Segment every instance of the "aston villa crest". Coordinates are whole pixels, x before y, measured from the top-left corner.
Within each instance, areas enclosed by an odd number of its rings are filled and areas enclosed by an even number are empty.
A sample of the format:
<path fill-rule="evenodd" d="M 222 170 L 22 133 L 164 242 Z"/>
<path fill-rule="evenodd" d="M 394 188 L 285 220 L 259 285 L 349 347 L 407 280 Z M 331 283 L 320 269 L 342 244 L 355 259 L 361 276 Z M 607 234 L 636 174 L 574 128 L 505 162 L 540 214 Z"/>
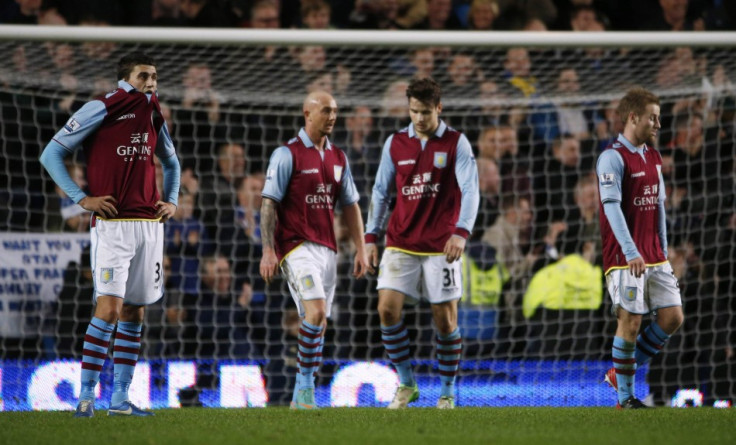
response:
<path fill-rule="evenodd" d="M 100 273 L 100 281 L 105 284 L 107 284 L 113 281 L 113 273 L 114 269 L 112 268 L 101 268 Z"/>
<path fill-rule="evenodd" d="M 434 154 L 434 167 L 439 168 L 443 168 L 446 166 L 447 162 L 447 153 L 445 152 L 437 152 L 435 153 Z"/>
<path fill-rule="evenodd" d="M 336 182 L 340 182 L 342 174 L 343 168 L 344 167 L 340 166 L 335 165 L 334 168 L 334 177 Z"/>

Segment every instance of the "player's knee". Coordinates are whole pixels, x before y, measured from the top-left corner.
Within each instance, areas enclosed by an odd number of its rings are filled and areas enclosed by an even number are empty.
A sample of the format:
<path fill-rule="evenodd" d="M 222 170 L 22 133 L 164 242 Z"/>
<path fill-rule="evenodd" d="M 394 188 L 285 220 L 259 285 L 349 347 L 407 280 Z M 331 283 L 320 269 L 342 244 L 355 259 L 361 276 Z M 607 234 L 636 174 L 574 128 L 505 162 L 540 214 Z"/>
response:
<path fill-rule="evenodd" d="M 117 322 L 120 317 L 120 312 L 117 307 L 111 306 L 98 305 L 95 311 L 95 317 L 101 319 L 107 323 L 114 324 Z"/>
<path fill-rule="evenodd" d="M 456 328 L 458 324 L 454 323 L 449 319 L 435 320 L 436 327 L 437 325 L 437 330 L 440 335 L 448 335 L 452 333 Z"/>
<path fill-rule="evenodd" d="M 305 317 L 306 321 L 315 326 L 324 326 L 326 323 L 326 313 L 324 309 L 318 308 L 313 308 L 312 310 L 308 311 Z"/>
<path fill-rule="evenodd" d="M 392 326 L 396 324 L 400 321 L 400 311 L 397 311 L 393 305 L 383 302 L 379 302 L 378 307 L 378 311 L 381 322 L 384 326 Z"/>
<path fill-rule="evenodd" d="M 684 315 L 680 310 L 669 315 L 666 320 L 663 320 L 663 330 L 669 335 L 673 334 L 680 328 L 684 321 Z"/>

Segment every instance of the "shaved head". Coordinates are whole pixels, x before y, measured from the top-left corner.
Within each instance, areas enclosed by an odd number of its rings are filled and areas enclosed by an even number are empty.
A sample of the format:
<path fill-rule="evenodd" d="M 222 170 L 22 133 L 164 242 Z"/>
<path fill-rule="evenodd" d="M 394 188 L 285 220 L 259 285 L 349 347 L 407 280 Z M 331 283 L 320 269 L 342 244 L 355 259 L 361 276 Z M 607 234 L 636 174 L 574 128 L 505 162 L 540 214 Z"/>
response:
<path fill-rule="evenodd" d="M 303 105 L 303 113 L 305 120 L 305 129 L 311 140 L 316 143 L 323 140 L 327 136 L 331 134 L 335 124 L 337 116 L 337 106 L 335 100 L 332 95 L 324 91 L 314 91 L 306 96 Z M 317 145 L 322 146 L 321 142 Z"/>
<path fill-rule="evenodd" d="M 303 111 L 310 111 L 315 108 L 319 108 L 322 106 L 329 106 L 330 102 L 334 102 L 334 98 L 328 93 L 324 91 L 315 91 L 307 95 L 303 103 Z"/>

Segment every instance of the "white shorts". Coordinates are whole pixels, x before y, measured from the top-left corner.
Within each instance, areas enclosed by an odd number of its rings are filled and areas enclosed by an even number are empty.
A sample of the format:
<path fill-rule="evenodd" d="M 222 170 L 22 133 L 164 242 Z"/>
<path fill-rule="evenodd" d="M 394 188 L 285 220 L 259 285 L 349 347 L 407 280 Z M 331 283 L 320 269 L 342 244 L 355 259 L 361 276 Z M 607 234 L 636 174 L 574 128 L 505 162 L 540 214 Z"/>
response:
<path fill-rule="evenodd" d="M 631 313 L 643 315 L 662 308 L 682 305 L 679 285 L 669 262 L 654 266 L 647 267 L 644 274 L 638 278 L 631 274 L 629 269 L 616 269 L 609 272 L 606 277 L 607 287 L 613 303 L 612 310 L 615 314 L 618 306 Z"/>
<path fill-rule="evenodd" d="M 164 289 L 163 262 L 163 224 L 157 221 L 139 220 L 110 221 L 98 219 L 91 231 L 91 265 L 94 279 L 95 299 L 99 296 L 112 296 L 122 298 L 125 304 L 142 306 L 154 303 L 162 297 Z"/>
<path fill-rule="evenodd" d="M 448 263 L 445 255 L 418 255 L 395 249 L 389 248 L 384 251 L 379 270 L 377 289 L 391 289 L 402 293 L 410 299 L 409 303 L 418 303 L 422 297 L 432 304 L 437 304 L 462 298 L 462 258 L 452 263 Z"/>
<path fill-rule="evenodd" d="M 299 317 L 305 317 L 305 312 L 302 301 L 319 299 L 326 300 L 326 317 L 330 317 L 337 279 L 336 252 L 322 245 L 310 242 L 304 242 L 284 257 L 281 264 L 281 269 L 288 282 L 291 295 L 298 309 Z"/>

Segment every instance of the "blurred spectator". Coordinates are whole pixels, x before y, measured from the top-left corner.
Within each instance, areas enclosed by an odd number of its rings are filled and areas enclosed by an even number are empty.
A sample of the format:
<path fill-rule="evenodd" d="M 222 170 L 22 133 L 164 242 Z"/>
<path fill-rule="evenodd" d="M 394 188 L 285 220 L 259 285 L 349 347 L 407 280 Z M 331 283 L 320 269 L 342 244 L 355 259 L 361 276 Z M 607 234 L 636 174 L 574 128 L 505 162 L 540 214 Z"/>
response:
<path fill-rule="evenodd" d="M 549 142 L 563 134 L 570 134 L 581 140 L 589 138 L 592 126 L 594 110 L 582 108 L 586 105 L 580 98 L 581 90 L 578 72 L 575 68 L 563 67 L 558 72 L 554 95 L 555 103 L 539 107 L 531 116 L 532 127 L 535 140 Z"/>
<path fill-rule="evenodd" d="M 528 51 L 525 48 L 517 47 L 508 49 L 503 64 L 504 71 L 503 77 L 508 83 L 512 90 L 524 97 L 533 97 L 539 95 L 537 78 L 531 75 L 531 62 Z"/>
<path fill-rule="evenodd" d="M 521 31 L 540 32 L 545 32 L 549 30 L 547 26 L 543 21 L 538 18 L 532 17 L 527 20 Z"/>
<path fill-rule="evenodd" d="M 224 98 L 213 88 L 211 68 L 203 63 L 191 62 L 187 67 L 182 76 L 180 93 L 181 101 L 179 106 L 174 108 L 174 120 L 175 126 L 170 132 L 177 145 L 177 151 L 181 159 L 183 168 L 192 168 L 197 176 L 203 177 L 214 175 L 215 144 L 212 140 L 216 133 L 221 116 L 220 110 Z"/>
<path fill-rule="evenodd" d="M 114 42 L 98 42 L 86 41 L 81 44 L 81 54 L 86 62 L 97 63 L 107 63 L 111 64 L 118 60 L 121 56 L 117 51 L 119 46 Z M 78 26 L 97 27 L 110 27 L 111 23 L 105 20 L 89 15 L 81 16 Z"/>
<path fill-rule="evenodd" d="M 234 288 L 231 267 L 227 259 L 221 256 L 202 258 L 200 272 L 202 285 L 199 294 L 184 295 L 182 302 L 184 312 L 179 315 L 185 318 L 185 330 L 176 355 L 180 357 L 195 357 L 199 359 L 214 359 L 213 363 L 200 363 L 196 387 L 201 388 L 216 388 L 219 384 L 217 376 L 218 360 L 248 359 L 251 354 L 257 354 L 257 350 L 248 338 L 248 329 L 249 323 L 255 324 L 256 320 L 249 318 L 252 290 L 249 284 L 244 283 L 241 288 Z"/>
<path fill-rule="evenodd" d="M 265 175 L 261 172 L 248 175 L 242 179 L 237 192 L 238 202 L 238 206 L 236 210 L 236 217 L 238 222 L 248 239 L 257 244 L 261 244 L 260 223 L 260 211 L 262 199 L 261 194 L 265 181 Z"/>
<path fill-rule="evenodd" d="M 689 234 L 689 239 L 697 248 L 697 253 L 702 256 L 706 247 L 715 244 L 717 234 L 713 229 L 717 227 L 724 213 L 729 214 L 733 204 L 733 179 L 728 177 L 716 174 L 720 169 L 722 148 L 715 141 L 706 143 L 702 116 L 698 114 L 676 116 L 675 122 L 676 130 L 671 146 L 674 169 L 673 185 L 675 190 L 687 190 L 681 205 L 683 213 L 688 219 L 684 228 Z"/>
<path fill-rule="evenodd" d="M 500 10 L 500 16 L 494 21 L 495 29 L 502 30 L 520 30 L 527 22 L 530 18 L 537 18 L 543 22 L 548 27 L 552 25 L 557 17 L 557 8 L 552 0 L 529 0 L 522 2 L 515 0 L 496 0 Z"/>
<path fill-rule="evenodd" d="M 477 163 L 479 179 L 480 200 L 478 216 L 476 220 L 475 227 L 470 239 L 478 239 L 482 237 L 484 231 L 494 224 L 499 213 L 500 200 L 501 196 L 501 178 L 497 164 L 494 159 L 483 157 L 477 157 Z"/>
<path fill-rule="evenodd" d="M 230 13 L 220 6 L 219 2 L 215 0 L 180 0 L 180 11 L 182 15 L 187 21 L 187 26 L 194 27 L 206 27 L 219 28 L 236 26 L 234 15 Z"/>
<path fill-rule="evenodd" d="M 81 359 L 85 334 L 88 322 L 93 313 L 94 301 L 94 285 L 90 259 L 90 249 L 88 245 L 82 250 L 80 260 L 76 262 L 70 262 L 64 273 L 64 282 L 58 297 L 56 335 L 56 354 L 61 358 L 68 358 Z"/>
<path fill-rule="evenodd" d="M 51 2 L 47 5 L 43 3 L 40 12 L 39 10 L 38 19 L 38 24 L 41 25 L 64 26 L 68 25 L 67 20 Z"/>
<path fill-rule="evenodd" d="M 33 25 L 38 23 L 39 14 L 42 6 L 42 0 L 16 0 L 13 2 L 5 2 L 9 4 L 3 6 L 2 23 L 22 25 Z"/>
<path fill-rule="evenodd" d="M 412 50 L 404 57 L 398 58 L 393 61 L 390 66 L 392 71 L 399 76 L 404 77 L 414 77 L 421 78 L 432 77 L 435 65 L 435 60 L 433 48 L 420 47 Z"/>
<path fill-rule="evenodd" d="M 202 107 L 206 108 L 208 121 L 212 123 L 219 121 L 220 115 L 220 105 L 224 98 L 213 88 L 211 69 L 206 64 L 200 63 L 192 63 L 187 68 L 182 81 L 184 88 L 182 102 L 182 106 L 186 108 L 191 109 Z"/>
<path fill-rule="evenodd" d="M 604 149 L 617 138 L 619 134 L 623 132 L 623 121 L 619 117 L 617 111 L 619 100 L 615 99 L 608 103 L 602 112 L 602 119 L 598 120 L 595 126 L 595 135 L 598 142 L 598 150 L 600 151 Z"/>
<path fill-rule="evenodd" d="M 704 22 L 700 19 L 692 20 L 688 15 L 688 8 L 689 0 L 659 0 L 660 9 L 657 13 L 642 22 L 641 29 L 652 31 L 683 31 L 704 30 Z"/>
<path fill-rule="evenodd" d="M 257 29 L 273 29 L 280 28 L 279 4 L 272 0 L 259 0 L 254 3 L 250 10 L 250 27 Z"/>
<path fill-rule="evenodd" d="M 478 140 L 478 156 L 493 159 L 497 164 L 502 178 L 501 191 L 503 196 L 512 195 L 529 196 L 531 191 L 531 182 L 529 174 L 529 163 L 519 157 L 519 149 L 518 134 L 514 128 L 506 124 L 493 127 L 488 127 L 482 130 Z"/>
<path fill-rule="evenodd" d="M 508 125 L 518 130 L 523 125 L 526 118 L 525 110 L 520 106 L 515 106 L 510 104 L 507 88 L 502 87 L 502 85 L 493 80 L 486 79 L 479 83 L 479 96 L 481 103 L 479 112 L 465 119 L 466 125 L 463 127 L 470 140 L 476 140 L 479 131 L 488 126 L 493 126 Z"/>
<path fill-rule="evenodd" d="M 409 82 L 405 80 L 397 80 L 389 84 L 384 91 L 381 102 L 381 116 L 392 118 L 398 121 L 406 121 L 406 117 L 408 114 L 408 101 L 406 96 L 406 92 Z"/>
<path fill-rule="evenodd" d="M 399 8 L 399 4 L 397 0 L 355 0 L 355 6 L 349 17 L 349 22 L 350 28 L 361 29 L 374 29 L 393 30 L 405 28 L 397 23 Z"/>
<path fill-rule="evenodd" d="M 302 0 L 301 11 L 301 18 L 302 26 L 309 29 L 326 29 L 331 28 L 331 5 L 323 0 Z"/>
<path fill-rule="evenodd" d="M 292 57 L 284 46 L 267 45 L 269 46 L 257 46 L 246 49 L 243 57 L 253 61 L 253 71 L 251 76 L 244 76 L 244 85 L 250 86 L 253 90 L 268 91 L 282 87 L 278 82 L 274 82 L 271 74 L 279 70 L 283 70 L 285 65 L 291 62 Z M 279 4 L 273 0 L 258 0 L 249 7 L 247 19 L 242 25 L 257 29 L 276 29 L 281 28 Z"/>
<path fill-rule="evenodd" d="M 602 319 L 603 275 L 601 266 L 594 266 L 579 254 L 575 253 L 566 256 L 536 272 L 530 281 L 523 298 L 523 313 L 528 322 L 528 340 L 525 352 L 528 356 L 550 359 L 583 359 L 591 357 L 595 351 L 600 351 L 603 343 L 599 334 L 602 329 Z"/>
<path fill-rule="evenodd" d="M 504 343 L 500 350 L 510 353 L 515 352 L 521 352 L 518 340 L 524 337 L 521 309 L 521 295 L 531 274 L 532 267 L 539 257 L 535 254 L 527 253 L 529 232 L 533 216 L 528 198 L 513 196 L 508 196 L 503 198 L 500 206 L 501 212 L 495 223 L 485 231 L 481 241 L 495 250 L 495 258 L 499 265 L 507 270 L 509 275 L 509 281 L 504 285 L 502 298 L 499 305 L 500 314 L 499 321 L 504 327 L 501 332 L 497 335 L 499 343 Z"/>
<path fill-rule="evenodd" d="M 602 252 L 600 232 L 600 227 L 598 222 L 599 198 L 597 181 L 594 173 L 580 177 L 575 187 L 574 193 L 575 207 L 571 209 L 570 215 L 566 220 L 567 230 L 561 234 L 559 246 L 561 255 L 579 254 L 591 264 L 602 267 Z"/>
<path fill-rule="evenodd" d="M 468 28 L 471 30 L 489 30 L 493 29 L 493 22 L 499 15 L 499 8 L 497 2 L 494 0 L 473 0 L 468 12 Z"/>
<path fill-rule="evenodd" d="M 463 264 L 462 279 L 464 288 L 463 297 L 458 308 L 458 323 L 463 332 L 463 351 L 466 358 L 482 359 L 488 357 L 496 345 L 494 340 L 499 326 L 498 319 L 498 311 L 504 287 L 510 279 L 509 273 L 504 264 L 499 262 L 495 248 L 479 240 L 470 240 L 463 256 Z"/>
<path fill-rule="evenodd" d="M 468 54 L 460 54 L 452 55 L 447 68 L 447 74 L 448 80 L 442 83 L 444 84 L 442 93 L 444 97 L 451 98 L 472 98 L 478 96 L 479 86 L 479 82 L 483 80 L 483 74 L 479 69 L 473 56 Z"/>
<path fill-rule="evenodd" d="M 196 200 L 196 195 L 180 191 L 179 202 L 175 215 L 165 226 L 165 254 L 170 258 L 171 274 L 169 278 L 172 286 L 179 288 L 182 293 L 197 294 L 199 287 L 199 279 L 198 275 L 200 258 L 209 253 L 211 249 L 204 224 L 194 216 L 194 207 Z"/>
<path fill-rule="evenodd" d="M 185 26 L 185 21 L 180 11 L 180 0 L 151 0 L 151 26 L 159 27 L 174 26 Z"/>
<path fill-rule="evenodd" d="M 552 150 L 536 158 L 537 163 L 533 170 L 534 206 L 536 213 L 537 230 L 546 230 L 547 225 L 557 221 L 569 221 L 569 212 L 575 207 L 574 192 L 580 173 L 579 165 L 581 156 L 580 147 L 580 142 L 575 136 L 564 134 L 555 139 L 551 146 Z"/>
<path fill-rule="evenodd" d="M 700 86 L 705 68 L 705 59 L 696 59 L 690 47 L 681 47 L 675 49 L 668 55 L 663 58 L 659 66 L 655 81 L 657 86 L 662 89 L 680 87 L 691 87 Z"/>
<path fill-rule="evenodd" d="M 334 92 L 334 83 L 332 74 L 327 70 L 317 70 L 309 73 L 305 78 L 306 82 L 305 92 L 309 93 L 317 91 L 324 91 L 332 95 Z"/>
<path fill-rule="evenodd" d="M 598 12 L 590 5 L 578 5 L 571 11 L 569 19 L 569 30 L 581 32 L 589 31 L 605 31 L 605 25 L 600 18 Z"/>
<path fill-rule="evenodd" d="M 215 175 L 206 177 L 202 182 L 199 206 L 203 213 L 209 237 L 217 243 L 219 249 L 227 255 L 233 244 L 233 238 L 235 226 L 235 211 L 237 204 L 237 186 L 246 174 L 247 162 L 244 149 L 242 145 L 230 143 L 219 146 L 217 157 L 217 171 Z"/>
<path fill-rule="evenodd" d="M 452 0 L 426 0 L 427 15 L 424 20 L 414 25 L 413 29 L 432 30 L 458 30 L 463 28 L 461 22 L 453 12 L 452 7 Z"/>
<path fill-rule="evenodd" d="M 367 213 L 367 206 L 371 192 L 373 180 L 377 171 L 382 148 L 377 134 L 374 130 L 374 120 L 372 110 L 368 107 L 359 105 L 346 113 L 345 124 L 345 130 L 335 132 L 332 140 L 336 145 L 344 150 L 348 158 L 352 175 L 361 199 L 361 206 L 365 217 Z"/>

